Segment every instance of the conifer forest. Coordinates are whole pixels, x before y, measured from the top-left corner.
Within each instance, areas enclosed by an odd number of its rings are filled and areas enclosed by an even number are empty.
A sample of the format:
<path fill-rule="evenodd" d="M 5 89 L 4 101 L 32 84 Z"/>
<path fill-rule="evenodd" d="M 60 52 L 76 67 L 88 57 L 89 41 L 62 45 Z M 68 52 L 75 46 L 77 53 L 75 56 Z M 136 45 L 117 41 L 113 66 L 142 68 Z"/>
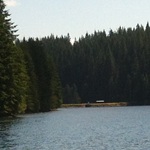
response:
<path fill-rule="evenodd" d="M 21 113 L 46 112 L 60 107 L 62 103 L 68 104 L 94 102 L 99 99 L 103 99 L 107 102 L 128 102 L 129 105 L 150 105 L 150 27 L 148 22 L 145 26 L 137 24 L 135 28 L 129 28 L 119 27 L 116 31 L 110 30 L 108 34 L 104 31 L 96 31 L 91 34 L 86 33 L 85 35 L 81 37 L 72 44 L 69 35 L 59 37 L 52 35 L 41 38 L 30 38 L 21 40 L 17 38 L 18 30 L 17 32 L 17 27 L 11 20 L 11 16 L 8 11 L 5 10 L 5 5 L 3 1 L 0 1 L 0 116 L 13 115 Z"/>

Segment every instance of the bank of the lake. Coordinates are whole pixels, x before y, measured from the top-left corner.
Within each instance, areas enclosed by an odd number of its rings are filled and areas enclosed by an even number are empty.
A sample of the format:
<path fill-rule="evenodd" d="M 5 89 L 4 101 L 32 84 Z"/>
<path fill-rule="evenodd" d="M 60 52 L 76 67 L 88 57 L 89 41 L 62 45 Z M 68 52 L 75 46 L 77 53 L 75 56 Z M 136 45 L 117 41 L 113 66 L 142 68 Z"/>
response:
<path fill-rule="evenodd" d="M 74 104 L 63 104 L 62 103 L 61 108 L 76 107 L 113 107 L 124 106 L 128 106 L 128 103 L 126 102 L 115 102 L 107 103 L 104 102 L 100 103 L 88 103 Z"/>

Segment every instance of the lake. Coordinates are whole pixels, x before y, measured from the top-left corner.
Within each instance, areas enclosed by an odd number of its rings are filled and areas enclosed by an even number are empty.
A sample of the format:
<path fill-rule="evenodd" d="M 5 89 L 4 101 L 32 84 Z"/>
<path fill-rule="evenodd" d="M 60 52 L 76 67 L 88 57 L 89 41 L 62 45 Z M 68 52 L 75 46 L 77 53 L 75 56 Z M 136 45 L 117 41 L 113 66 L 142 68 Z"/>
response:
<path fill-rule="evenodd" d="M 52 112 L 35 114 L 21 115 L 14 119 L 0 119 L 0 150 L 150 150 L 150 106 L 137 106 L 135 107 L 108 107 L 86 108 L 62 108 Z"/>

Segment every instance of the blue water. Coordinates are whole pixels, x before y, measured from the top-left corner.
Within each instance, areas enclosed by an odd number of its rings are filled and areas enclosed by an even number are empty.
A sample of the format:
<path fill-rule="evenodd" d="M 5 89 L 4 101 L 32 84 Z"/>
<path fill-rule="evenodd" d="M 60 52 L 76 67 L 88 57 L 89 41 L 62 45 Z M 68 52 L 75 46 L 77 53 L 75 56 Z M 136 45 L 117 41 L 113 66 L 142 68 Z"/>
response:
<path fill-rule="evenodd" d="M 150 150 L 150 106 L 143 106 L 139 107 L 109 107 L 87 108 L 62 108 L 52 112 L 27 115 L 21 115 L 14 119 L 0 119 L 0 150 Z"/>

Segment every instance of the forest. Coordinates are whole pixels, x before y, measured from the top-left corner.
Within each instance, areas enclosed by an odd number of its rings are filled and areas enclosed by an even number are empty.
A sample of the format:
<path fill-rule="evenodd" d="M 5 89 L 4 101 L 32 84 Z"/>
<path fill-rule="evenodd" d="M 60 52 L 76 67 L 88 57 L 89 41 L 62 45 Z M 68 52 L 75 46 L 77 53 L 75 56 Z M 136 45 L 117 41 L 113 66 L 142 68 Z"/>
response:
<path fill-rule="evenodd" d="M 5 9 L 5 5 L 3 1 L 0 1 L 0 86 L 0 116 L 13 115 L 20 113 L 44 112 L 52 110 L 61 106 L 61 104 L 95 102 L 96 100 L 103 99 L 107 102 L 128 102 L 129 105 L 150 105 L 150 27 L 148 22 L 144 28 L 142 25 L 137 24 L 135 28 L 128 28 L 120 27 L 115 31 L 110 30 L 109 33 L 102 31 L 94 31 L 92 35 L 87 33 L 72 44 L 69 34 L 60 37 L 52 35 L 41 38 L 30 38 L 21 40 L 17 38 L 17 26 L 11 22 L 10 15 Z"/>
<path fill-rule="evenodd" d="M 137 24 L 136 28 L 127 28 L 119 27 L 117 31 L 110 30 L 108 35 L 105 31 L 96 31 L 90 35 L 87 33 L 72 45 L 70 41 L 69 33 L 67 36 L 58 37 L 53 35 L 40 39 L 41 44 L 47 56 L 51 57 L 54 63 L 59 75 L 62 87 L 63 97 L 63 103 L 79 103 L 94 102 L 99 99 L 103 99 L 107 102 L 127 102 L 131 105 L 145 105 L 150 103 L 150 67 L 150 30 L 149 23 L 147 23 L 145 28 L 141 25 Z M 24 38 L 24 41 L 20 42 L 20 45 L 27 45 L 23 47 L 30 47 L 30 39 L 26 40 Z M 34 42 L 38 43 L 39 41 L 37 38 Z M 36 50 L 39 48 L 35 48 Z"/>

